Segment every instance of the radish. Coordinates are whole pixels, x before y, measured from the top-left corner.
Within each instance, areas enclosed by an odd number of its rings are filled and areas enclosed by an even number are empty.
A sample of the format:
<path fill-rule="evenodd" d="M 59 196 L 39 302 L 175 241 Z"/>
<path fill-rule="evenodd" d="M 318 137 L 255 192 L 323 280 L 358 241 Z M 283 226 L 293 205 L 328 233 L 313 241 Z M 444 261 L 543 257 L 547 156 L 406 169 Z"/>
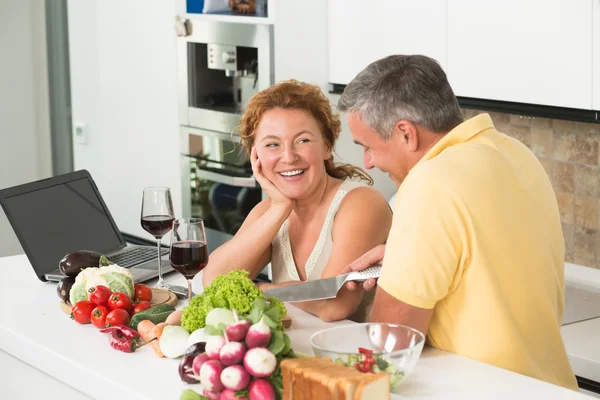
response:
<path fill-rule="evenodd" d="M 235 365 L 224 368 L 220 376 L 221 381 L 225 388 L 237 391 L 245 389 L 248 385 L 250 381 L 250 376 L 248 372 L 240 365 Z"/>
<path fill-rule="evenodd" d="M 220 392 L 215 392 L 204 390 L 202 395 L 210 400 L 219 400 L 221 399 L 221 395 Z"/>
<path fill-rule="evenodd" d="M 192 365 L 193 374 L 197 376 L 199 376 L 201 367 L 204 363 L 210 359 L 206 353 L 202 353 L 197 355 L 196 355 L 193 360 Z"/>
<path fill-rule="evenodd" d="M 246 352 L 246 348 L 244 344 L 239 342 L 228 342 L 220 349 L 219 356 L 220 361 L 225 365 L 228 366 L 236 364 L 240 364 L 243 362 L 244 356 Z"/>
<path fill-rule="evenodd" d="M 258 378 L 262 378 L 270 376 L 276 368 L 277 364 L 276 358 L 270 350 L 262 347 L 255 347 L 247 351 L 244 357 L 244 366 L 250 375 Z"/>
<path fill-rule="evenodd" d="M 225 333 L 227 338 L 231 341 L 243 341 L 245 338 L 247 333 L 250 326 L 249 321 L 245 320 L 239 320 L 237 314 L 235 310 L 233 310 L 234 322 L 226 327 Z"/>
<path fill-rule="evenodd" d="M 204 389 L 210 392 L 220 392 L 223 388 L 220 378 L 221 373 L 223 370 L 223 366 L 221 362 L 217 360 L 208 360 L 201 365 L 200 372 L 200 381 Z"/>
<path fill-rule="evenodd" d="M 246 344 L 248 348 L 261 347 L 265 347 L 269 344 L 271 337 L 271 331 L 264 321 L 264 316 L 260 321 L 252 325 L 249 329 L 245 339 Z"/>
<path fill-rule="evenodd" d="M 206 342 L 206 346 L 205 350 L 210 359 L 215 360 L 219 360 L 219 353 L 221 349 L 225 344 L 225 337 L 213 335 L 208 337 Z"/>
<path fill-rule="evenodd" d="M 220 400 L 243 400 L 247 398 L 245 397 L 236 397 L 235 392 L 236 394 L 236 391 L 229 389 L 225 389 L 221 392 L 220 396 Z"/>
<path fill-rule="evenodd" d="M 276 400 L 275 392 L 273 387 L 269 381 L 264 379 L 255 379 L 250 383 L 249 388 L 249 400 Z"/>

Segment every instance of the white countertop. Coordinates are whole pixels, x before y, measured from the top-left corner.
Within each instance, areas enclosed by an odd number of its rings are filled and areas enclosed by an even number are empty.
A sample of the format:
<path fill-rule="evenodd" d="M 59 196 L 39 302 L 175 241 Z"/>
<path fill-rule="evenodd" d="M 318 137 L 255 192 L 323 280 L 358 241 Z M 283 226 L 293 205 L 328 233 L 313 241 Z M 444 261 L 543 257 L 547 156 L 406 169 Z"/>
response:
<path fill-rule="evenodd" d="M 152 349 L 146 347 L 133 354 L 122 353 L 114 350 L 108 345 L 107 338 L 91 325 L 78 325 L 60 310 L 55 283 L 43 283 L 38 280 L 24 255 L 0 259 L 0 333 L 0 349 L 89 397 L 100 399 L 178 399 L 184 389 L 196 386 L 182 383 L 177 372 L 178 360 L 161 359 L 155 356 Z M 444 399 L 453 398 L 468 399 L 541 398 L 564 399 L 590 399 L 585 395 L 459 356 L 427 347 L 413 372 L 402 386 L 402 395 L 395 398 Z M 301 352 L 312 353 L 308 339 L 313 332 L 331 325 L 292 306 L 288 306 L 293 326 L 288 332 L 294 348 Z M 184 279 L 180 274 L 170 274 L 166 280 L 183 285 Z M 24 378 L 23 385 L 36 384 Z M 0 384 L 0 398 L 5 395 Z M 346 320 L 335 324 L 352 323 Z"/>
<path fill-rule="evenodd" d="M 568 325 L 562 327 L 561 331 L 570 361 L 575 374 L 600 383 L 600 318 L 597 318 Z"/>

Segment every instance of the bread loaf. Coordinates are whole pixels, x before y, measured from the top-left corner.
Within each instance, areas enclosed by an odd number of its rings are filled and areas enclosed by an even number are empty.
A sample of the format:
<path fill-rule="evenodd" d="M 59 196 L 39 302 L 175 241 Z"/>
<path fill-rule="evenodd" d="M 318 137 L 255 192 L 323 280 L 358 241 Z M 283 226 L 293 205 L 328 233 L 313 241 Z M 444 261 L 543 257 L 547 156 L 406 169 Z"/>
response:
<path fill-rule="evenodd" d="M 282 361 L 280 366 L 283 380 L 283 400 L 315 400 L 319 399 L 336 400 L 380 400 L 390 399 L 389 374 L 384 372 L 376 374 L 370 373 L 361 373 L 356 370 L 333 362 L 328 358 L 313 357 L 312 358 L 289 359 Z"/>

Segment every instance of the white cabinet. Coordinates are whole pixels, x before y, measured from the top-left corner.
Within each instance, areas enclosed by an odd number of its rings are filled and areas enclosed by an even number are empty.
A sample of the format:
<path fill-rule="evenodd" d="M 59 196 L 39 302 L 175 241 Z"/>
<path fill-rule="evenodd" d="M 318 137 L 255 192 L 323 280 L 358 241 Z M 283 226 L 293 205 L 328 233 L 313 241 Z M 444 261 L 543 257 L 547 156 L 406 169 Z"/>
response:
<path fill-rule="evenodd" d="M 448 0 L 448 75 L 455 92 L 459 96 L 586 109 L 592 109 L 592 17 L 592 3 L 600 0 L 514 0 L 492 1 L 470 0 Z"/>
<path fill-rule="evenodd" d="M 382 0 L 374 1 L 352 0 L 329 0 L 328 32 L 329 46 L 329 83 L 347 84 L 365 67 L 373 61 L 392 54 L 423 54 L 437 59 L 444 69 L 447 63 L 447 0 L 423 0 L 419 1 L 403 0 Z M 303 29 L 311 29 L 310 22 Z"/>
<path fill-rule="evenodd" d="M 592 63 L 593 69 L 592 73 L 593 85 L 593 110 L 600 110 L 600 0 L 593 0 L 593 37 L 592 42 L 594 46 L 593 49 L 593 59 Z"/>

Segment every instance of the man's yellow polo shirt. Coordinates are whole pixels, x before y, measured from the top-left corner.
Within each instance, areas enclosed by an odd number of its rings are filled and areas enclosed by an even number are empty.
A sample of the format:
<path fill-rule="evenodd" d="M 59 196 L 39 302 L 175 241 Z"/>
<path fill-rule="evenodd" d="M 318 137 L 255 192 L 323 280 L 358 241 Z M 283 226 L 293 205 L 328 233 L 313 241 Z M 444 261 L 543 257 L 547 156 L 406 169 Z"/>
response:
<path fill-rule="evenodd" d="M 419 162 L 410 172 L 399 188 L 395 205 L 393 223 L 387 243 L 379 287 L 401 301 L 420 308 L 434 309 L 427 337 L 429 343 L 438 348 L 565 387 L 578 389 L 559 330 L 564 308 L 564 244 L 556 197 L 544 169 L 528 148 L 518 141 L 496 131 L 488 114 L 482 114 L 463 123 L 444 136 Z"/>

